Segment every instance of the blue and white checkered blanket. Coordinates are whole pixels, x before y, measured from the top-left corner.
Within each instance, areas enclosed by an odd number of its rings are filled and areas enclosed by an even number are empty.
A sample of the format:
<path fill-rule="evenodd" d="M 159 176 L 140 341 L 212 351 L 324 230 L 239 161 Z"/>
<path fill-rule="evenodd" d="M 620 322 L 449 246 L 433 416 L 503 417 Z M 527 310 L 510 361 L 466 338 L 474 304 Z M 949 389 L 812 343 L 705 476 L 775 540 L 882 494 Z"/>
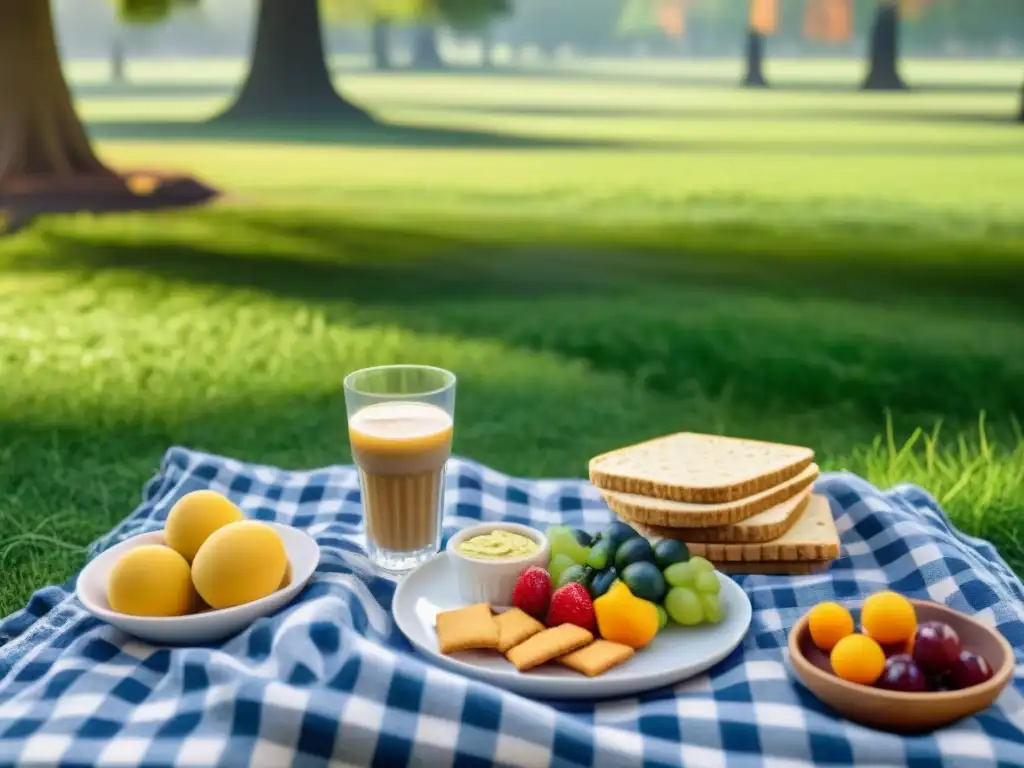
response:
<path fill-rule="evenodd" d="M 229 495 L 253 517 L 307 528 L 323 550 L 317 574 L 299 599 L 279 614 L 214 647 L 167 649 L 136 641 L 90 617 L 73 597 L 70 586 L 45 588 L 0 627 L 0 765 L 351 765 L 689 766 L 920 765 L 1024 765 L 1024 587 L 989 544 L 960 534 L 925 491 L 907 485 L 883 493 L 852 474 L 823 474 L 816 488 L 830 500 L 842 538 L 844 555 L 827 574 L 801 577 L 737 576 L 754 605 L 753 623 L 744 644 L 705 676 L 635 698 L 584 704 L 539 703 L 442 670 L 414 654 L 389 617 L 393 582 L 373 576 L 363 553 L 357 476 L 350 466 L 292 473 L 177 448 L 169 451 L 137 510 L 93 548 L 96 552 L 130 535 L 159 528 L 173 502 L 186 492 L 208 486 Z M 999 627 L 1015 650 L 1019 672 L 994 708 L 934 734 L 907 738 L 873 731 L 837 718 L 792 679 L 784 661 L 787 629 L 818 600 L 856 598 L 885 587 L 945 603 Z M 599 530 L 611 517 L 596 491 L 586 482 L 512 479 L 465 459 L 450 463 L 445 533 L 477 520 L 511 520 L 543 527 L 555 522 Z"/>

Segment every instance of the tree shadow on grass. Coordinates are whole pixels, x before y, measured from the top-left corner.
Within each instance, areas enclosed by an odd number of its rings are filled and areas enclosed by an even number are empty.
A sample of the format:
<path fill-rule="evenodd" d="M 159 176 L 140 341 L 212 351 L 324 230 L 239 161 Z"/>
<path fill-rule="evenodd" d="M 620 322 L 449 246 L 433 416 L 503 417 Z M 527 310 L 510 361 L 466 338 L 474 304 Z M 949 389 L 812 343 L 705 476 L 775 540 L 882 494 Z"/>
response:
<path fill-rule="evenodd" d="M 237 216 L 234 227 L 222 230 L 222 238 L 202 242 L 153 236 L 142 243 L 113 237 L 80 239 L 71 234 L 54 231 L 43 233 L 46 251 L 8 262 L 8 268 L 21 271 L 90 272 L 114 271 L 131 272 L 189 284 L 255 290 L 277 296 L 302 300 L 416 304 L 455 298 L 480 302 L 503 297 L 536 297 L 562 294 L 607 293 L 619 290 L 618 284 L 606 274 L 586 271 L 583 259 L 550 259 L 557 249 L 509 247 L 412 229 L 379 228 L 348 222 L 334 226 L 310 223 L 290 225 Z"/>
<path fill-rule="evenodd" d="M 690 87 L 721 88 L 739 88 L 739 73 L 735 79 L 726 76 L 660 75 L 639 75 L 609 72 L 579 73 L 582 78 L 624 83 L 676 85 Z M 782 93 L 812 93 L 816 94 L 859 93 L 876 95 L 888 93 L 883 91 L 863 91 L 860 78 L 848 81 L 830 80 L 812 80 L 789 82 L 785 80 L 772 80 L 769 75 L 770 90 Z M 1004 94 L 1013 92 L 1013 87 L 990 83 L 936 82 L 922 84 L 910 83 L 910 93 L 953 94 Z M 907 92 L 892 92 L 893 98 L 905 98 Z"/>
<path fill-rule="evenodd" d="M 873 418 L 889 407 L 910 414 L 940 414 L 970 421 L 983 409 L 994 415 L 1024 411 L 1024 371 L 1017 360 L 1002 355 L 1009 323 L 991 325 L 993 335 L 974 353 L 927 330 L 931 322 L 959 312 L 971 323 L 970 304 L 1013 303 L 1024 285 L 1004 267 L 987 273 L 982 265 L 897 265 L 885 260 L 716 258 L 640 251 L 630 254 L 593 248 L 543 248 L 492 243 L 468 236 L 441 236 L 414 228 L 395 229 L 335 221 L 290 221 L 223 212 L 213 223 L 221 228 L 200 230 L 201 216 L 190 222 L 187 239 L 154 233 L 142 239 L 92 233 L 84 237 L 59 229 L 40 232 L 40 248 L 9 261 L 9 271 L 61 273 L 86 279 L 95 273 L 150 278 L 205 287 L 250 290 L 315 306 L 330 322 L 353 328 L 401 327 L 427 337 L 496 341 L 513 349 L 546 352 L 639 382 L 645 391 L 685 398 L 689 386 L 747 408 L 766 406 L 788 414 L 850 405 Z"/>
<path fill-rule="evenodd" d="M 527 136 L 477 130 L 381 123 L 311 122 L 241 122 L 213 120 L 203 122 L 183 121 L 101 121 L 88 122 L 88 130 L 93 139 L 202 142 L 220 141 L 266 143 L 284 143 L 381 147 L 424 147 L 458 149 L 474 149 L 599 148 L 616 146 L 616 142 L 573 138 Z"/>
<path fill-rule="evenodd" d="M 991 303 L 1019 312 L 1019 297 L 1024 290 L 1024 272 L 1009 258 L 987 260 L 952 251 L 931 262 L 858 248 L 809 257 L 795 243 L 793 255 L 744 253 L 706 255 L 692 251 L 685 226 L 675 236 L 669 228 L 657 243 L 608 242 L 597 234 L 569 243 L 516 230 L 503 234 L 498 226 L 487 234 L 442 232 L 425 226 L 362 222 L 345 215 L 225 208 L 191 214 L 195 226 L 180 233 L 153 227 L 142 240 L 122 237 L 116 229 L 85 235 L 76 229 L 42 227 L 39 233 L 45 248 L 9 259 L 4 267 L 22 272 L 127 271 L 190 284 L 252 289 L 287 298 L 354 301 L 368 305 L 457 299 L 473 301 L 558 295 L 609 294 L 639 289 L 705 286 L 782 296 L 807 294 L 868 302 L 920 297 Z"/>
<path fill-rule="evenodd" d="M 129 81 L 124 83 L 106 82 L 70 84 L 72 95 L 75 99 L 90 99 L 94 98 L 136 100 L 205 98 L 218 97 L 225 98 L 238 90 L 236 83 L 224 82 L 203 82 L 199 83 L 166 81 L 166 82 Z"/>
<path fill-rule="evenodd" d="M 382 72 L 366 69 L 345 70 L 338 76 L 357 75 L 361 78 L 386 79 L 459 79 L 530 80 L 540 82 L 565 80 L 570 88 L 573 82 L 603 82 L 630 85 L 671 85 L 681 87 L 738 89 L 737 80 L 726 76 L 696 76 L 690 75 L 636 74 L 551 68 L 527 68 L 503 67 L 491 69 L 453 68 L 425 71 L 399 69 Z M 235 82 L 218 82 L 208 83 L 130 81 L 126 83 L 84 83 L 71 85 L 74 98 L 100 98 L 147 99 L 228 97 L 237 92 L 238 86 Z M 981 95 L 1008 94 L 1016 92 L 1016 86 L 986 83 L 936 82 L 912 86 L 912 93 Z M 858 81 L 807 81 L 789 82 L 783 81 L 773 82 L 769 92 L 786 93 L 841 94 L 862 92 Z M 892 94 L 895 98 L 906 98 L 906 91 Z"/>
<path fill-rule="evenodd" d="M 683 151 L 695 154 L 743 155 L 893 156 L 950 154 L 982 156 L 1006 154 L 1006 147 L 965 142 L 873 141 L 792 142 L 774 143 L 760 141 L 623 138 L 608 139 L 487 132 L 475 130 L 379 123 L 362 125 L 338 123 L 233 123 L 214 120 L 209 122 L 172 121 L 92 122 L 87 125 L 93 139 L 192 142 L 268 143 L 380 147 L 432 148 L 454 150 L 498 149 L 511 150 L 543 149 L 641 151 Z"/>
<path fill-rule="evenodd" d="M 683 87 L 728 89 L 740 88 L 741 72 L 737 65 L 735 76 L 724 74 L 696 75 L 689 73 L 640 73 L 624 71 L 619 72 L 596 68 L 547 66 L 540 65 L 523 67 L 511 66 L 482 69 L 449 67 L 441 70 L 395 70 L 387 72 L 376 72 L 372 70 L 346 70 L 344 74 L 357 74 L 361 77 L 460 78 L 523 79 L 541 81 L 559 80 L 615 83 L 627 85 L 666 85 Z M 862 77 L 856 76 L 846 80 L 805 80 L 769 79 L 771 92 L 830 94 L 846 93 L 887 94 L 883 91 L 862 91 Z M 909 93 L 950 94 L 1006 94 L 1014 92 L 1015 86 L 989 82 L 935 81 L 917 84 L 911 80 Z M 894 98 L 904 98 L 908 91 L 891 92 Z M 693 60 L 680 60 L 680 63 L 693 63 Z"/>
<path fill-rule="evenodd" d="M 890 109 L 886 110 L 831 107 L 818 109 L 801 107 L 791 108 L 769 108 L 737 105 L 724 107 L 692 106 L 641 107 L 633 106 L 618 107 L 593 104 L 541 104 L 501 105 L 395 101 L 376 102 L 376 107 L 395 108 L 417 108 L 459 113 L 505 115 L 515 117 L 575 117 L 583 119 L 596 118 L 653 118 L 693 120 L 732 120 L 764 123 L 819 121 L 881 122 L 885 123 L 904 122 L 966 124 L 1016 125 L 1017 121 L 1013 115 L 1001 113 L 964 113 L 941 111 Z"/>

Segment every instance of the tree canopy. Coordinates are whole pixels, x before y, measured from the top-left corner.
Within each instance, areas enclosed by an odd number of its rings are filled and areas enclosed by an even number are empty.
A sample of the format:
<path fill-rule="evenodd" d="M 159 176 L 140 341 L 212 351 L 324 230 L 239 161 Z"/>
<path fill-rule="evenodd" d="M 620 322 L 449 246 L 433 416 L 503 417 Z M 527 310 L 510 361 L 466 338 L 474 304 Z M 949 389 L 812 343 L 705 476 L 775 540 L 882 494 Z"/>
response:
<path fill-rule="evenodd" d="M 154 24 L 162 22 L 179 9 L 191 9 L 199 6 L 202 0 L 112 0 L 118 18 L 126 23 L 137 24 Z"/>
<path fill-rule="evenodd" d="M 423 12 L 426 0 L 320 0 L 325 20 L 329 23 L 343 25 L 363 24 L 375 19 L 382 19 L 398 22 L 410 22 L 418 18 Z"/>
<path fill-rule="evenodd" d="M 512 0 L 430 0 L 430 7 L 426 14 L 427 19 L 432 18 L 453 28 L 458 31 L 470 31 L 485 26 L 495 18 L 509 14 L 512 10 Z"/>
<path fill-rule="evenodd" d="M 332 23 L 345 24 L 358 24 L 381 19 L 402 23 L 434 23 L 446 25 L 458 31 L 469 31 L 481 28 L 494 19 L 509 13 L 512 8 L 512 0 L 322 0 L 325 18 Z"/>

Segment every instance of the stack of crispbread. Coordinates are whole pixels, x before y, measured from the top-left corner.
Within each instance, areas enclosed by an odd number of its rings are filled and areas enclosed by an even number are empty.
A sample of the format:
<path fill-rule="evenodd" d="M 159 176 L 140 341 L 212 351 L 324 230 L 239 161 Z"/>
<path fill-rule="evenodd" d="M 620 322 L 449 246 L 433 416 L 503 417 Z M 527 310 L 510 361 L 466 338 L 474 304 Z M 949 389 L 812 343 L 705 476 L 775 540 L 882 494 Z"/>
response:
<path fill-rule="evenodd" d="M 677 433 L 599 455 L 589 462 L 589 476 L 613 512 L 650 538 L 673 538 L 686 542 L 691 554 L 705 557 L 723 571 L 737 573 L 800 574 L 826 570 L 839 555 L 838 536 L 827 499 L 813 494 L 813 485 L 819 473 L 812 448 L 693 433 Z"/>

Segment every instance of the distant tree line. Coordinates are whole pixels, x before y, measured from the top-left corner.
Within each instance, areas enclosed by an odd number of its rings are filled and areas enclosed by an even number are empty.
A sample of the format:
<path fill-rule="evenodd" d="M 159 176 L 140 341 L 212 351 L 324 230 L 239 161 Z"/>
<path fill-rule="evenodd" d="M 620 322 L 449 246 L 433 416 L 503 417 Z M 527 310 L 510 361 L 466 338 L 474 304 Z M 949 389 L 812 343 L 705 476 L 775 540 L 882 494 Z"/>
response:
<path fill-rule="evenodd" d="M 566 46 L 582 54 L 614 54 L 634 51 L 639 44 L 654 54 L 719 57 L 736 51 L 736 31 L 747 28 L 749 0 L 320 0 L 328 46 L 333 51 L 370 51 L 383 69 L 391 64 L 385 52 L 393 45 L 411 49 L 421 65 L 437 65 L 431 54 L 440 32 L 480 38 L 487 52 L 492 42 L 534 47 L 547 54 Z M 168 0 L 54 0 L 61 42 L 74 55 L 97 56 L 109 52 L 113 60 L 177 50 L 193 55 L 244 55 L 251 43 L 251 20 L 256 8 L 255 0 L 207 0 L 184 3 L 189 12 L 168 13 L 169 9 L 183 6 Z M 1024 0 L 903 0 L 901 38 L 902 52 L 913 55 L 985 56 L 1009 46 L 1024 50 Z M 772 35 L 772 49 L 777 55 L 860 56 L 870 31 L 877 0 L 850 0 L 852 34 L 831 38 L 807 34 L 809 8 L 815 0 L 778 0 L 778 27 Z"/>

